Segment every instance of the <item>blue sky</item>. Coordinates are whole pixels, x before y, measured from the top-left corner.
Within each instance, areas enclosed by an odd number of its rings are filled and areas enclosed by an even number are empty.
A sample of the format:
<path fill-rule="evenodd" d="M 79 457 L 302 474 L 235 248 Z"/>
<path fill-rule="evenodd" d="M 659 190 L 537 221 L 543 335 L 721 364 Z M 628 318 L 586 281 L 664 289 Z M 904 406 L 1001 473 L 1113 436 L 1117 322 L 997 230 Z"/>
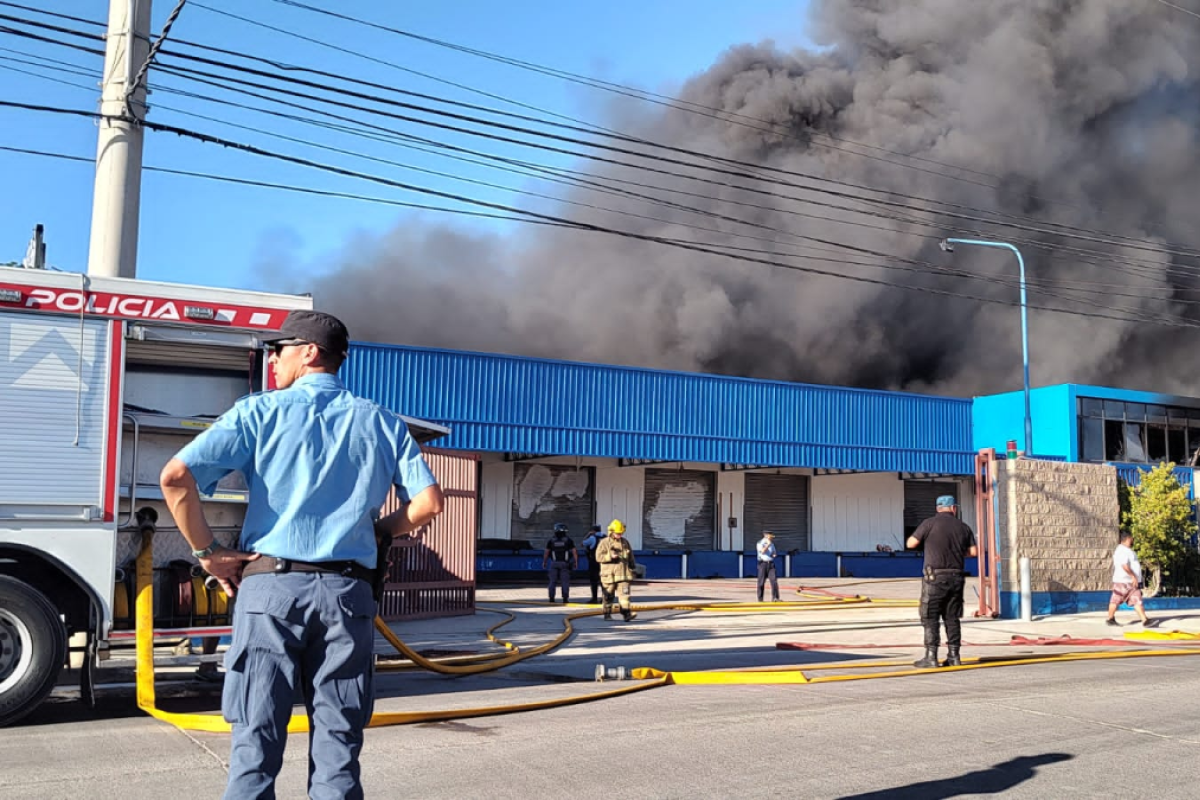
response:
<path fill-rule="evenodd" d="M 804 43 L 805 0 L 757 0 L 743 5 L 720 0 L 614 0 L 600 4 L 535 0 L 378 3 L 307 0 L 313 4 L 394 27 L 562 69 L 669 94 L 734 44 L 770 39 L 785 48 Z M 345 254 L 341 249 L 359 233 L 384 233 L 412 214 L 466 227 L 505 228 L 505 224 L 408 211 L 389 206 L 234 185 L 149 172 L 143 178 L 139 278 L 269 290 L 254 266 L 283 252 L 308 271 Z M 263 0 L 204 0 L 204 4 L 380 59 L 577 118 L 602 123 L 613 95 Z M 325 143 L 371 156 L 514 186 L 530 186 L 530 180 L 272 117 L 155 90 L 150 119 L 399 180 L 530 207 L 537 203 L 503 190 L 468 185 L 273 138 L 266 131 Z M 92 166 L 0 151 L 0 262 L 20 259 L 34 223 L 46 224 L 49 263 L 67 271 L 85 270 L 92 191 Z M 172 36 L 464 101 L 500 107 L 496 101 L 235 20 L 189 3 L 173 28 Z M 150 131 L 146 138 L 145 164 L 421 202 L 438 202 L 389 188 Z M 32 53 L 78 64 L 87 75 L 64 74 L 5 59 L 0 64 L 78 84 L 66 86 L 0 68 L 0 99 L 89 110 L 96 108 L 101 59 L 90 55 L 0 34 L 0 58 L 29 60 Z M 94 157 L 97 131 L 90 120 L 0 108 L 0 145 Z M 107 6 L 102 0 L 51 0 L 39 5 L 48 10 L 101 21 Z M 151 86 L 233 96 L 159 72 Z M 403 130 L 478 148 L 479 142 L 414 126 Z M 157 31 L 175 2 L 156 0 L 152 28 Z M 2 13 L 73 26 L 33 13 L 0 7 Z M 186 110 L 255 129 L 247 130 L 185 115 Z"/>

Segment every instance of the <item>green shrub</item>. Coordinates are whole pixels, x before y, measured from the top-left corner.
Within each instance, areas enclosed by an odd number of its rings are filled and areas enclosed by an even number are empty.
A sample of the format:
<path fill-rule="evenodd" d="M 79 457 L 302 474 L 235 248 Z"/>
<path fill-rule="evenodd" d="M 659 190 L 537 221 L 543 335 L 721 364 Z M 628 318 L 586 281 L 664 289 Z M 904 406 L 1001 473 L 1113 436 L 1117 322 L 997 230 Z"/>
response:
<path fill-rule="evenodd" d="M 1160 591 L 1175 593 L 1195 591 L 1200 563 L 1191 542 L 1197 531 L 1192 501 L 1188 497 L 1188 489 L 1180 484 L 1173 472 L 1176 464 L 1166 461 L 1148 471 L 1142 471 L 1140 485 L 1127 488 L 1127 507 L 1122 503 L 1122 530 L 1133 534 L 1133 547 L 1143 567 L 1147 594 L 1151 596 Z"/>

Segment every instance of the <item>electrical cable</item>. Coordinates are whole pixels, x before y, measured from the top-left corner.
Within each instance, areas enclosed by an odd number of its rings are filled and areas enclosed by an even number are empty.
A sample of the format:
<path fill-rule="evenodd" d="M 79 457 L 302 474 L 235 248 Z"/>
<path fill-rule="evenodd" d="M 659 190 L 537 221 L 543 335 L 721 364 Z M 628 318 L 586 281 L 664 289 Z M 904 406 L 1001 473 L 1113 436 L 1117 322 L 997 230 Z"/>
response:
<path fill-rule="evenodd" d="M 170 125 L 146 121 L 143 125 L 149 130 L 167 133 L 264 157 L 351 177 L 355 177 L 409 191 L 543 220 L 568 224 L 578 229 L 660 244 L 685 250 L 724 257 L 728 259 L 856 282 L 1013 307 L 1019 305 L 1013 302 L 930 287 L 918 287 L 896 282 L 789 264 L 770 259 L 725 253 L 708 246 L 700 246 L 563 218 L 377 176 L 278 152 Z M 98 119 L 100 113 L 0 100 L 0 106 Z M 1026 307 L 1057 313 L 1127 322 L 1131 318 L 1110 314 L 1026 304 Z M 1176 318 L 1148 318 L 1140 321 L 1168 327 L 1200 327 L 1200 323 Z"/>
<path fill-rule="evenodd" d="M 1064 228 L 1060 231 L 1049 230 L 954 213 L 950 212 L 930 210 L 891 200 L 883 200 L 876 198 L 866 198 L 820 188 L 799 185 L 791 182 L 768 179 L 761 176 L 724 170 L 716 171 L 746 179 L 760 180 L 794 187 L 806 191 L 830 194 L 848 199 L 852 201 L 880 205 L 898 206 L 913 211 L 930 214 L 936 213 L 968 220 L 1007 227 L 1014 227 L 1048 235 L 1056 235 L 1082 239 L 1117 246 L 1122 246 L 1185 257 L 1200 257 L 1200 253 L 1195 253 L 1177 250 L 1170 250 L 1157 246 L 1144 244 L 1144 240 L 1113 234 L 1105 235 L 1126 241 L 1117 241 L 1112 238 L 1100 238 L 1096 236 L 1069 232 L 1073 228 L 1062 223 L 1050 222 L 1038 222 Z M 655 156 L 626 149 L 612 147 L 547 133 L 466 116 L 401 102 L 350 91 L 349 94 L 381 103 L 395 105 L 420 111 L 422 113 L 446 116 L 470 122 L 517 131 L 540 137 L 568 141 L 586 146 L 616 151 L 643 158 L 651 158 L 655 160 L 665 160 L 660 156 Z M 249 73 L 280 80 L 298 83 L 310 88 L 322 88 L 328 91 L 337 91 L 345 95 L 346 91 L 287 76 L 281 76 L 252 68 L 230 65 L 210 59 L 169 51 L 174 56 L 203 62 L 213 66 Z M 622 140 L 696 156 L 749 169 L 774 169 L 707 154 L 700 153 L 631 137 L 616 134 L 615 138 Z M 495 114 L 499 114 L 533 122 L 576 130 L 582 130 L 571 126 L 565 126 L 521 115 L 515 115 L 493 109 L 449 101 L 429 95 L 405 92 L 378 84 L 369 85 L 411 95 L 415 94 L 424 98 L 431 98 L 438 102 L 442 102 Z M 774 171 L 795 175 L 810 180 L 824 181 L 857 189 L 879 193 L 888 193 L 883 190 L 852 183 L 825 178 L 795 171 L 775 169 Z M 280 91 L 297 96 L 304 96 L 302 94 L 264 85 L 224 76 L 227 80 L 253 85 L 270 91 Z M 907 196 L 920 202 L 927 202 L 962 208 L 962 204 L 947 203 L 938 199 Z M 711 169 L 713 168 L 672 159 L 665 159 L 670 163 L 674 163 L 694 169 Z M 288 65 L 288 68 L 308 71 L 348 80 L 352 80 L 344 77 L 305 68 Z M 221 51 L 233 55 L 240 55 L 269 63 L 279 67 L 280 62 L 234 53 L 230 51 Z M 430 122 L 404 117 L 399 118 L 420 124 L 434 124 Z M 991 212 L 973 209 L 982 213 L 994 213 L 1003 216 L 1014 216 L 998 212 Z M 533 146 L 526 142 L 514 142 L 508 139 L 502 140 L 527 146 Z M 865 213 L 855 209 L 846 209 L 852 213 Z M 1092 229 L 1075 229 L 1095 233 Z M 919 224 L 934 225 L 935 223 L 923 222 Z M 367 109 L 372 113 L 381 113 L 375 110 Z M 479 132 L 468 132 L 475 136 Z M 37 24 L 27 20 L 28 24 Z M 589 134 L 593 131 L 582 131 Z M 323 99 L 322 102 L 332 102 Z M 66 29 L 54 28 L 60 30 Z"/>

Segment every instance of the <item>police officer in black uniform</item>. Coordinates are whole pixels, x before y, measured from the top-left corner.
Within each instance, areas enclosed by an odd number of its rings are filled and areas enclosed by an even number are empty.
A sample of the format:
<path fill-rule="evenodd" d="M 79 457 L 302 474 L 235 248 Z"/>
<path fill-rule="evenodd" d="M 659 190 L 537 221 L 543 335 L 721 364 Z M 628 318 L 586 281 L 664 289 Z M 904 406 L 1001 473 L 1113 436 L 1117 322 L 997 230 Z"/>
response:
<path fill-rule="evenodd" d="M 925 657 L 913 663 L 918 668 L 937 668 L 941 619 L 945 622 L 948 656 L 942 666 L 960 666 L 961 624 L 965 578 L 965 558 L 977 556 L 975 537 L 971 529 L 958 518 L 956 498 L 945 494 L 936 500 L 936 515 L 923 521 L 907 540 L 908 549 L 924 549 L 924 561 L 920 613 L 924 631 Z"/>

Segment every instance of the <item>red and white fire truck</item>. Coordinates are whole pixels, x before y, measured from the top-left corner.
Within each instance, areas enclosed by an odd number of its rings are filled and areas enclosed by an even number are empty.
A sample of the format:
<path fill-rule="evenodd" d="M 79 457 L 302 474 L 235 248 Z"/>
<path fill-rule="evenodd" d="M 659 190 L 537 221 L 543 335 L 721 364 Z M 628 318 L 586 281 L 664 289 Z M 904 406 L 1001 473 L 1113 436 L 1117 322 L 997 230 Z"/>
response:
<path fill-rule="evenodd" d="M 169 457 L 242 396 L 267 387 L 268 373 L 261 335 L 279 328 L 290 309 L 311 307 L 310 297 L 217 289 L 30 269 L 0 268 L 0 725 L 14 722 L 44 701 L 69 659 L 79 668 L 84 697 L 90 699 L 93 673 L 131 605 L 131 581 L 121 578 L 139 548 L 137 511 L 154 507 L 161 523 L 154 542 L 157 590 L 160 576 L 168 591 L 156 592 L 156 623 L 196 628 L 225 602 L 188 575 L 189 552 L 162 503 L 157 476 Z M 208 499 L 207 513 L 223 543 L 235 545 L 248 495 L 240 474 L 228 477 Z"/>

